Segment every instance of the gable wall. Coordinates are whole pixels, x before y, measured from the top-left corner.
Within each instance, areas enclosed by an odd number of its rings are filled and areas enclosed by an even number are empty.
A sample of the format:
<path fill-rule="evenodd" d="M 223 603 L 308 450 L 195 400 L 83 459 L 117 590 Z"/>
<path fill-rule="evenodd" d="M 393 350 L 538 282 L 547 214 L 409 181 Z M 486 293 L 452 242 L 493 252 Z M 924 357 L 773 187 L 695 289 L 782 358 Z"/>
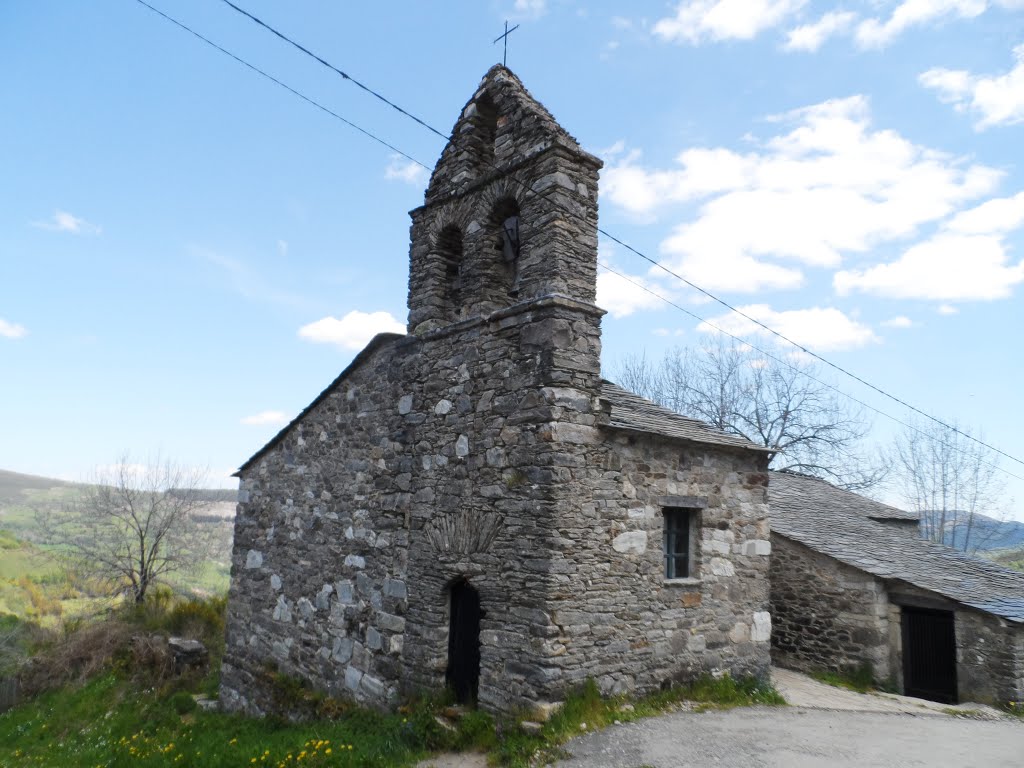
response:
<path fill-rule="evenodd" d="M 890 651 L 890 609 L 884 584 L 872 575 L 846 565 L 778 534 L 773 534 L 770 577 L 773 626 L 772 649 L 773 661 L 781 666 L 807 672 L 826 670 L 849 674 L 870 663 L 876 680 L 884 681 L 894 674 Z"/>
<path fill-rule="evenodd" d="M 557 520 L 551 488 L 561 480 L 557 449 L 562 439 L 596 430 L 600 312 L 557 298 L 498 313 L 485 321 L 467 321 L 420 338 L 408 337 L 377 350 L 242 474 L 242 499 L 237 516 L 222 695 L 225 707 L 257 713 L 275 710 L 267 680 L 268 665 L 335 695 L 386 707 L 405 689 L 440 689 L 447 664 L 448 588 L 456 578 L 467 578 L 480 593 L 482 606 L 480 703 L 489 709 L 508 709 L 543 697 L 551 682 L 542 663 L 556 651 L 549 639 L 557 632 L 544 608 L 558 568 L 553 552 Z"/>

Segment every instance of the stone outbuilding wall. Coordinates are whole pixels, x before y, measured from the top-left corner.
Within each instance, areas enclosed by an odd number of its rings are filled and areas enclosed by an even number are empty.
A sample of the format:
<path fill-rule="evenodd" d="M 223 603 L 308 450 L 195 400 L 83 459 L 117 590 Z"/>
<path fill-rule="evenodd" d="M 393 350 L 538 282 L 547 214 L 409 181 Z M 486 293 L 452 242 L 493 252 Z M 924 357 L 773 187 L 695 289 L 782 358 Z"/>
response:
<path fill-rule="evenodd" d="M 884 584 L 874 576 L 837 561 L 777 534 L 773 534 L 770 574 L 773 627 L 772 654 L 774 662 L 780 666 L 805 672 L 826 671 L 850 674 L 869 664 L 877 680 L 886 681 L 895 676 L 890 648 L 889 605 Z"/>
<path fill-rule="evenodd" d="M 918 608 L 947 611 L 954 617 L 956 685 L 958 700 L 1000 704 L 1024 701 L 1024 625 L 958 603 L 897 579 L 883 579 L 830 557 L 776 533 L 772 533 L 771 600 L 773 623 L 772 653 L 774 664 L 807 672 L 826 670 L 849 674 L 870 663 L 877 682 L 905 690 L 902 624 L 904 610 Z"/>

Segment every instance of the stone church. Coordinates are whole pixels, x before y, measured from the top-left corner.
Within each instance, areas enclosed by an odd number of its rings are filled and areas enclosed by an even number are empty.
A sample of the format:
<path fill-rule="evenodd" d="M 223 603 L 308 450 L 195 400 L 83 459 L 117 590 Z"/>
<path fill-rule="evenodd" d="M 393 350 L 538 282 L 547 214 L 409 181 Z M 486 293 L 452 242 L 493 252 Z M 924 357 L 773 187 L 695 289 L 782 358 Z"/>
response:
<path fill-rule="evenodd" d="M 451 688 L 458 699 L 498 712 L 555 701 L 590 677 L 607 693 L 642 693 L 705 673 L 766 674 L 769 663 L 769 601 L 768 450 L 653 405 L 600 377 L 601 311 L 596 305 L 598 159 L 583 150 L 505 66 L 493 67 L 465 106 L 434 171 L 422 206 L 412 212 L 407 335 L 379 334 L 304 411 L 241 467 L 221 700 L 226 709 L 261 714 L 273 709 L 267 681 L 272 672 L 298 677 L 330 695 L 385 708 L 407 693 Z"/>

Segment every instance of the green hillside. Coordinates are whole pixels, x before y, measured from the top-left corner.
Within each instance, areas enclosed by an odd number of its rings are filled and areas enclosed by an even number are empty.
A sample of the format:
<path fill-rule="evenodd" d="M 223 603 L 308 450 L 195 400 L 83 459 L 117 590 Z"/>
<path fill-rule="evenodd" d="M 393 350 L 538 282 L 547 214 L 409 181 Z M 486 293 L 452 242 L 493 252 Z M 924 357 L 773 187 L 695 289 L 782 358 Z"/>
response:
<path fill-rule="evenodd" d="M 60 563 L 60 551 L 47 537 L 47 532 L 39 522 L 42 515 L 60 516 L 65 506 L 77 499 L 88 486 L 45 477 L 0 470 L 0 616 L 9 614 L 48 625 L 89 612 L 101 606 L 102 589 L 86 577 L 65 572 Z M 210 489 L 202 492 L 204 498 L 212 503 L 211 514 L 201 517 L 201 524 L 214 527 L 216 543 L 214 556 L 195 573 L 170 584 L 174 590 L 184 594 L 216 595 L 226 592 L 229 580 L 234 490 Z"/>

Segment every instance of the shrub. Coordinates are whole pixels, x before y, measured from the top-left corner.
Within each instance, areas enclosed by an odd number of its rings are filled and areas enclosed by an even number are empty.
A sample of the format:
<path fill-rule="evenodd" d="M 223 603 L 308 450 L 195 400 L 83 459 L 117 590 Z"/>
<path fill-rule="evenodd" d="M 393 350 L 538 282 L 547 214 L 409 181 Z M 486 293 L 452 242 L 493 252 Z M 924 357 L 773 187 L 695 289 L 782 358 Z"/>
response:
<path fill-rule="evenodd" d="M 186 691 L 179 691 L 172 695 L 169 703 L 174 710 L 180 715 L 184 715 L 192 712 L 196 710 L 198 705 L 192 695 Z"/>

